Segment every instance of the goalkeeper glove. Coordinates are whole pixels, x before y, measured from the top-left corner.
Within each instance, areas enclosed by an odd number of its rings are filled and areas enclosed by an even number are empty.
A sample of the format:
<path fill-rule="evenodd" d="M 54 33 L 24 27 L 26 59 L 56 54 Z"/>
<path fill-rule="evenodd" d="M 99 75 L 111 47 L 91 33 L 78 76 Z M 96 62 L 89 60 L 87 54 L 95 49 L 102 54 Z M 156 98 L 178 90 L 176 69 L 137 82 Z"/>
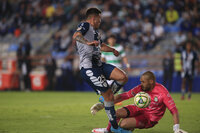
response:
<path fill-rule="evenodd" d="M 104 105 L 101 103 L 97 103 L 95 104 L 90 108 L 92 116 L 93 115 L 97 114 L 96 113 L 104 108 Z"/>
<path fill-rule="evenodd" d="M 181 129 L 180 130 L 180 125 L 179 124 L 175 124 L 173 127 L 173 129 L 174 133 L 189 133 L 185 131 Z"/>

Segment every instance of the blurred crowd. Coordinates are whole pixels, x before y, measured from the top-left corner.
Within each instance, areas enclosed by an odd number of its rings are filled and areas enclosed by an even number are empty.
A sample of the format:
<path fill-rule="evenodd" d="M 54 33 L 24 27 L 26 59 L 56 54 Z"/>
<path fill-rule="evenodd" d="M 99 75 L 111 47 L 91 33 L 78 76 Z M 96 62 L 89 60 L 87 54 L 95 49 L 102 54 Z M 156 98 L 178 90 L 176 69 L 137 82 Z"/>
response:
<path fill-rule="evenodd" d="M 10 33 L 15 37 L 19 37 L 27 27 L 34 27 L 38 28 L 43 25 L 55 26 L 59 26 L 59 30 L 52 36 L 53 42 L 50 51 L 53 57 L 57 58 L 61 57 L 66 59 L 66 63 L 62 64 L 62 68 L 72 69 L 72 61 L 74 57 L 70 57 L 72 53 L 74 53 L 73 47 L 74 43 L 71 36 L 76 29 L 79 23 L 84 20 L 84 14 L 88 7 L 98 7 L 102 12 L 102 23 L 99 31 L 103 40 L 106 41 L 107 37 L 114 33 L 117 37 L 117 43 L 122 44 L 127 51 L 142 52 L 151 50 L 163 40 L 167 34 L 173 34 L 174 43 L 172 48 L 173 52 L 181 51 L 184 47 L 185 43 L 188 41 L 192 42 L 192 47 L 200 53 L 200 0 L 0 0 L 0 37 L 3 37 Z"/>
<path fill-rule="evenodd" d="M 0 35 L 4 37 L 7 33 L 11 33 L 18 37 L 25 27 L 39 26 L 45 24 L 51 25 L 56 24 L 60 26 L 60 31 L 64 30 L 65 33 L 55 35 L 55 40 L 60 42 L 59 46 L 54 46 L 55 50 L 66 50 L 67 46 L 65 44 L 70 42 L 72 38 L 67 38 L 75 30 L 78 23 L 84 19 L 84 12 L 89 7 L 97 7 L 102 10 L 102 22 L 100 30 L 104 41 L 109 34 L 117 34 L 118 42 L 127 47 L 132 49 L 135 51 L 147 50 L 151 49 L 163 38 L 165 34 L 170 32 L 177 33 L 176 45 L 178 45 L 185 39 L 191 39 L 195 41 L 194 46 L 200 50 L 200 45 L 199 41 L 200 35 L 200 7 L 199 0 L 128 0 L 16 0 L 1 0 L 0 5 Z"/>

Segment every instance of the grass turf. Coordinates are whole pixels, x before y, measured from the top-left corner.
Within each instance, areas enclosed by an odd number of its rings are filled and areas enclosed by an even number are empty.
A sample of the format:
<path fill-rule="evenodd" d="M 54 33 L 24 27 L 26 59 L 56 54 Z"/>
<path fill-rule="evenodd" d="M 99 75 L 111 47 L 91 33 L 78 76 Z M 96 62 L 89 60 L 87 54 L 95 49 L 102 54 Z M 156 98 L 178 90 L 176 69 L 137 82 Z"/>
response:
<path fill-rule="evenodd" d="M 93 128 L 106 127 L 107 123 L 107 117 L 104 111 L 100 111 L 95 117 L 90 114 L 90 107 L 98 101 L 98 97 L 95 93 L 89 92 L 0 92 L 0 133 L 90 133 Z M 180 100 L 180 94 L 173 93 L 172 96 L 174 99 L 180 114 L 180 122 L 181 128 L 191 133 L 200 133 L 200 108 L 199 104 L 200 98 L 200 94 L 197 93 L 192 95 L 192 100 L 190 101 L 187 100 L 183 101 Z M 168 110 L 167 110 L 163 118 L 159 122 L 156 126 L 150 129 L 137 129 L 133 132 L 142 133 L 173 133 L 172 128 L 173 124 L 172 117 Z M 131 100 L 126 100 L 122 105 L 131 104 Z"/>

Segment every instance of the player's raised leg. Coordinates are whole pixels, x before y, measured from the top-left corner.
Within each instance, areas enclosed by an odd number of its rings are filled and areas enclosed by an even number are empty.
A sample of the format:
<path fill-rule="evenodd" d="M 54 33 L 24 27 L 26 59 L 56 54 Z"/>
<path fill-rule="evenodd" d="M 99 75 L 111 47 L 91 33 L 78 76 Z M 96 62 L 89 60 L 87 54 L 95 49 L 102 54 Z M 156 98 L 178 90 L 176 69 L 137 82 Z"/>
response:
<path fill-rule="evenodd" d="M 109 118 L 109 120 L 111 124 L 113 127 L 113 128 L 117 129 L 118 128 L 118 124 L 116 120 L 116 116 L 114 106 L 114 94 L 112 93 L 116 93 L 128 80 L 128 78 L 125 73 L 121 70 L 115 67 L 112 71 L 110 75 L 110 79 L 114 80 L 114 81 L 111 86 L 111 90 L 109 90 L 105 93 L 102 93 L 102 95 L 104 98 L 104 104 L 106 112 Z"/>
<path fill-rule="evenodd" d="M 128 78 L 124 71 L 116 67 L 115 67 L 110 75 L 110 79 L 111 79 L 115 81 L 111 84 L 111 90 L 112 88 L 114 95 L 118 90 L 119 92 L 119 89 L 123 87 L 123 86 L 128 80 Z"/>

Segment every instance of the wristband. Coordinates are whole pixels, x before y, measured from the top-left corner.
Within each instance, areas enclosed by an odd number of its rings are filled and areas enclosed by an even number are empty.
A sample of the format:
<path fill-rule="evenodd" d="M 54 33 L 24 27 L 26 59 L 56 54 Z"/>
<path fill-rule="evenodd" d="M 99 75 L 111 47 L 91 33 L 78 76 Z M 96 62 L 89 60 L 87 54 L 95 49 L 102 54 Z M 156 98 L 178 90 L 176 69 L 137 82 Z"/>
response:
<path fill-rule="evenodd" d="M 130 68 L 130 64 L 126 64 L 126 67 L 129 68 Z"/>
<path fill-rule="evenodd" d="M 173 131 L 177 131 L 180 127 L 180 125 L 179 124 L 175 124 L 174 126 L 173 124 Z"/>

